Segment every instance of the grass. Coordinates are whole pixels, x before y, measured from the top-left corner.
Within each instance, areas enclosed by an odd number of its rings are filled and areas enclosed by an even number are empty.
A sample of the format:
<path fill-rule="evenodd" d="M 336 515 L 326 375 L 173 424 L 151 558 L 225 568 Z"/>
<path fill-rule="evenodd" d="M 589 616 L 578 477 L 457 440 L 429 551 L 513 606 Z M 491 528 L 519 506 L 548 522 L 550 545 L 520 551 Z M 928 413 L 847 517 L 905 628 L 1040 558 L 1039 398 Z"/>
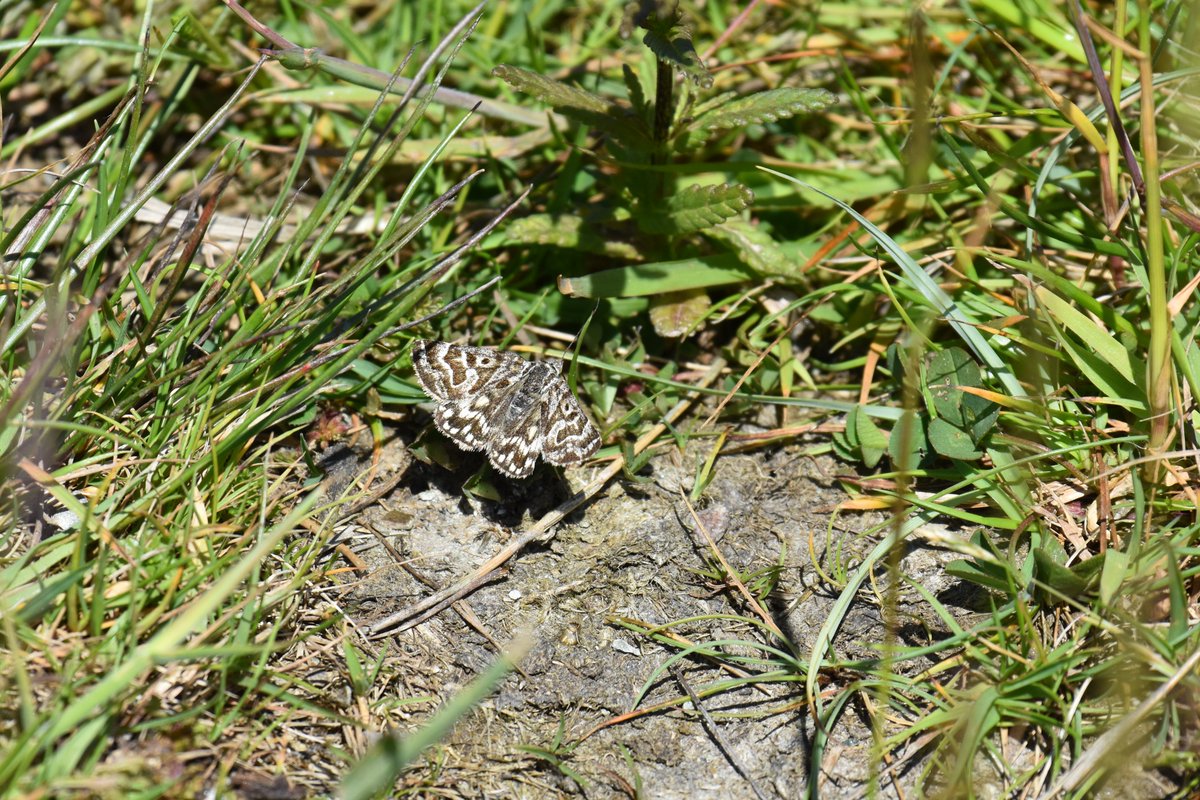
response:
<path fill-rule="evenodd" d="M 751 713 L 814 715 L 811 775 L 829 766 L 826 742 L 853 709 L 871 720 L 877 767 L 863 791 L 884 791 L 910 765 L 924 793 L 970 794 L 985 763 L 1011 795 L 1087 796 L 1138 730 L 1138 759 L 1185 796 L 1200 784 L 1195 752 L 1196 573 L 1197 248 L 1197 10 L 1184 4 L 1074 6 L 992 0 L 914 11 L 890 4 L 753 7 L 683 5 L 695 50 L 721 69 L 705 74 L 670 14 L 651 15 L 630 39 L 619 36 L 621 4 L 467 7 L 295 5 L 268 10 L 180 2 L 124 17 L 75 4 L 0 4 L 4 251 L 0 317 L 0 462 L 2 466 L 0 795 L 184 796 L 231 785 L 234 762 L 269 767 L 272 749 L 313 729 L 387 730 L 433 699 L 382 692 L 407 664 L 360 635 L 327 591 L 341 569 L 327 547 L 355 496 L 323 493 L 310 432 L 332 407 L 361 413 L 382 440 L 381 406 L 397 413 L 422 400 L 403 354 L 414 335 L 578 350 L 578 387 L 632 481 L 645 457 L 622 445 L 651 429 L 693 387 L 694 363 L 722 357 L 730 364 L 706 407 L 663 434 L 693 458 L 696 503 L 723 456 L 740 447 L 728 431 L 768 403 L 786 410 L 785 424 L 752 446 L 791 446 L 798 420 L 845 423 L 820 444 L 875 479 L 844 506 L 890 514 L 855 563 L 840 549 L 816 567 L 839 599 L 809 650 L 785 639 L 768 609 L 778 570 L 730 563 L 716 548 L 707 568 L 745 610 L 745 639 L 707 641 L 708 619 L 622 624 L 692 660 L 730 668 L 694 691 L 707 698 L 749 683 L 796 686 L 789 700 Z M 372 796 L 503 676 L 502 664 L 412 741 L 349 735 L 321 750 L 294 779 L 349 797 Z M 978 591 L 979 613 L 966 616 L 901 571 L 902 546 L 919 541 L 959 555 L 948 571 Z M 883 613 L 877 658 L 842 658 L 838 632 L 852 606 L 875 599 Z M 922 604 L 944 627 L 921 641 L 902 639 L 898 614 Z M 291 667 L 309 658 L 333 678 L 313 683 Z M 557 738 L 546 762 L 576 779 Z M 328 700 L 338 686 L 350 686 L 356 715 Z M 964 536 L 937 534 L 933 520 L 963 525 Z M 481 496 L 496 491 L 486 471 L 472 485 Z"/>

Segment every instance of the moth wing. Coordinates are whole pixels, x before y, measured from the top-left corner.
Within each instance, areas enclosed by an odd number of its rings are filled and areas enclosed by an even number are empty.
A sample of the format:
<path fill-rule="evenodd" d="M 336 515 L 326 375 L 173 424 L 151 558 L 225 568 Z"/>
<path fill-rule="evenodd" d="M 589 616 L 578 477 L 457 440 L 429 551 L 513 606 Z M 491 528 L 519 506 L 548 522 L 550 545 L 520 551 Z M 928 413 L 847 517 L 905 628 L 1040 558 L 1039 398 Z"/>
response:
<path fill-rule="evenodd" d="M 563 378 L 559 377 L 550 384 L 544 397 L 542 417 L 544 422 L 541 446 L 542 455 L 547 462 L 560 466 L 573 466 L 583 463 L 599 449 L 601 442 L 600 434 Z"/>
<path fill-rule="evenodd" d="M 530 363 L 512 353 L 490 349 L 420 339 L 413 342 L 411 352 L 415 374 L 422 387 L 434 400 L 441 401 L 460 399 L 483 391 L 502 392 L 516 382 Z"/>
<path fill-rule="evenodd" d="M 536 404 L 514 429 L 503 431 L 497 431 L 487 448 L 487 455 L 493 466 L 502 473 L 513 478 L 524 478 L 532 473 L 541 449 L 544 435 L 545 417 L 542 404 Z"/>

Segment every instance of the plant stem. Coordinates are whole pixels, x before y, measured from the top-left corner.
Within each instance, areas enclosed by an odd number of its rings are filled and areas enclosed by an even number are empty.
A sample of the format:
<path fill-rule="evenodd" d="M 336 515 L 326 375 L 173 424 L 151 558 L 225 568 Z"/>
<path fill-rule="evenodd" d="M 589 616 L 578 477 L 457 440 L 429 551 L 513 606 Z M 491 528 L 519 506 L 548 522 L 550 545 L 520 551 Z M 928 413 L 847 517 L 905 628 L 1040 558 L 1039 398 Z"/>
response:
<path fill-rule="evenodd" d="M 1139 62 L 1141 85 L 1141 136 L 1145 193 L 1144 200 L 1150 330 L 1147 391 L 1150 434 L 1147 449 L 1148 457 L 1146 477 L 1151 485 L 1155 484 L 1163 469 L 1162 458 L 1170 429 L 1171 352 L 1170 347 L 1171 322 L 1167 302 L 1167 292 L 1164 262 L 1162 213 L 1155 119 L 1155 95 L 1153 91 L 1153 41 L 1147 13 L 1144 9 L 1139 18 L 1139 42 L 1143 55 Z"/>
<path fill-rule="evenodd" d="M 657 166 L 666 162 L 667 143 L 670 132 L 673 98 L 673 70 L 671 64 L 659 59 L 657 65 L 653 138 L 655 145 L 650 161 Z M 659 184 L 660 191 L 665 185 L 660 179 Z"/>

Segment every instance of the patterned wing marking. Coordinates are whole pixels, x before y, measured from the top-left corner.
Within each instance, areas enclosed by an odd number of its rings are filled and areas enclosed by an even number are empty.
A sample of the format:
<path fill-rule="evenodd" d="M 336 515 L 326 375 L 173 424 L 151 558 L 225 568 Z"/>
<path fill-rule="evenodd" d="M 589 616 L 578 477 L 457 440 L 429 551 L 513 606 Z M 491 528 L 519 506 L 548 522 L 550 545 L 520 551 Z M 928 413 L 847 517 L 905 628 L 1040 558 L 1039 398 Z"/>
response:
<path fill-rule="evenodd" d="M 547 462 L 560 466 L 573 466 L 583 463 L 599 449 L 601 440 L 599 432 L 589 419 L 577 399 L 573 396 L 567 383 L 561 376 L 555 376 L 555 380 L 548 385 L 544 396 L 542 418 L 546 422 L 541 444 L 542 454 Z"/>
<path fill-rule="evenodd" d="M 489 392 L 504 392 L 517 382 L 529 363 L 512 353 L 485 348 L 457 345 L 420 339 L 413 342 L 411 351 L 415 373 L 424 390 L 436 401 L 454 400 L 480 392 L 486 387 Z M 492 386 L 497 380 L 501 381 L 500 385 Z"/>
<path fill-rule="evenodd" d="M 494 468 L 511 478 L 525 478 L 533 472 L 541 447 L 542 440 L 541 431 L 542 420 L 535 418 L 538 416 L 535 412 L 527 425 L 516 430 L 498 435 L 488 446 L 487 455 Z"/>
<path fill-rule="evenodd" d="M 512 478 L 524 478 L 533 472 L 541 447 L 547 422 L 543 401 L 546 375 L 553 375 L 541 364 L 534 362 L 522 377 L 520 383 L 504 398 L 496 402 L 489 416 L 495 434 L 487 449 L 488 457 L 493 466 L 502 473 Z"/>
<path fill-rule="evenodd" d="M 491 432 L 487 424 L 487 404 L 485 396 L 457 400 L 449 400 L 438 404 L 434 413 L 434 421 L 438 430 L 462 448 L 469 451 L 484 450 L 490 437 Z"/>

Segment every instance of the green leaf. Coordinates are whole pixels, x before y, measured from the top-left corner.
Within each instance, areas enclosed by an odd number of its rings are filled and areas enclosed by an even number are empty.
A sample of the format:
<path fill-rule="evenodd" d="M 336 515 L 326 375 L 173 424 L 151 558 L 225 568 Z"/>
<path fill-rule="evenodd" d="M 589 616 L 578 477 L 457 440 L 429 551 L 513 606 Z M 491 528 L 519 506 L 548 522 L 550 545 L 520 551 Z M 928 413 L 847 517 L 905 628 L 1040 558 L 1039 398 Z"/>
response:
<path fill-rule="evenodd" d="M 651 322 L 657 334 L 664 337 L 680 337 L 690 332 L 697 323 L 704 318 L 711 306 L 711 300 L 703 290 L 696 289 L 678 292 L 673 292 L 657 297 L 651 305 L 649 313 Z"/>
<path fill-rule="evenodd" d="M 645 35 L 643 42 L 655 55 L 659 60 L 670 64 L 700 87 L 707 88 L 713 84 L 713 78 L 704 65 L 696 51 L 689 32 L 685 28 L 676 27 L 668 34 L 664 35 L 652 30 Z"/>
<path fill-rule="evenodd" d="M 11 614 L 11 608 L 20 607 L 16 617 L 22 624 L 32 625 L 52 608 L 56 607 L 58 598 L 70 588 L 81 585 L 88 573 L 87 569 L 80 568 L 28 586 L 27 589 L 38 585 L 40 589 L 31 599 L 21 599 L 18 604 L 18 596 L 15 592 L 4 600 L 11 606 L 5 611 Z"/>
<path fill-rule="evenodd" d="M 627 95 L 634 110 L 640 119 L 647 120 L 651 117 L 651 110 L 637 75 L 628 64 L 622 64 L 622 74 L 626 87 Z"/>
<path fill-rule="evenodd" d="M 1011 587 L 1010 578 L 1004 570 L 993 564 L 960 559 L 951 562 L 946 565 L 945 572 L 951 577 L 970 582 L 988 589 L 1002 593 L 1007 594 Z"/>
<path fill-rule="evenodd" d="M 1111 549 L 1106 552 L 1100 578 L 1099 589 L 1099 595 L 1102 602 L 1108 606 L 1117 595 L 1128 573 L 1129 563 L 1128 553 Z"/>
<path fill-rule="evenodd" d="M 464 492 L 478 498 L 500 503 L 503 499 L 503 494 L 495 484 L 495 474 L 489 467 L 484 467 L 471 476 L 463 485 Z"/>
<path fill-rule="evenodd" d="M 963 392 L 961 409 L 963 414 L 966 431 L 977 444 L 982 442 L 995 427 L 1000 413 L 1000 406 L 991 401 L 973 394 Z"/>
<path fill-rule="evenodd" d="M 1083 312 L 1096 316 L 1108 329 L 1116 332 L 1121 337 L 1127 338 L 1135 336 L 1135 327 L 1119 310 L 1105 304 L 1086 289 L 1074 284 L 1069 277 L 1057 273 L 1052 269 L 1034 260 L 1014 258 L 997 253 L 992 256 L 997 263 L 1011 267 L 1020 272 L 1027 273 L 1046 289 L 1054 292 L 1056 296 L 1068 302 Z"/>
<path fill-rule="evenodd" d="M 1035 569 L 1034 574 L 1035 580 L 1050 590 L 1048 599 L 1056 603 L 1064 597 L 1080 600 L 1096 588 L 1105 558 L 1095 557 L 1069 568 L 1057 562 L 1053 554 L 1042 548 L 1032 550 Z"/>
<path fill-rule="evenodd" d="M 695 50 L 690 31 L 682 22 L 683 16 L 674 3 L 661 1 L 655 2 L 628 3 L 622 26 L 622 35 L 628 38 L 634 25 L 647 31 L 642 42 L 655 54 L 659 61 L 667 62 L 701 86 L 706 87 L 712 85 L 712 78 Z"/>
<path fill-rule="evenodd" d="M 493 69 L 493 75 L 503 80 L 517 90 L 531 95 L 548 104 L 564 115 L 591 127 L 611 134 L 627 144 L 649 146 L 651 140 L 630 108 L 622 106 L 598 94 L 545 77 L 529 70 L 509 65 L 499 65 Z"/>
<path fill-rule="evenodd" d="M 759 274 L 795 279 L 800 277 L 802 266 L 785 252 L 770 234 L 749 222 L 739 219 L 732 219 L 703 230 L 704 235 L 723 244 L 734 252 L 740 260 Z"/>
<path fill-rule="evenodd" d="M 121 694 L 144 678 L 155 666 L 172 657 L 172 652 L 190 636 L 204 628 L 226 601 L 286 535 L 296 530 L 322 495 L 318 490 L 310 494 L 267 531 L 261 533 L 255 545 L 221 574 L 218 579 L 150 638 L 127 654 L 119 667 L 110 671 L 81 696 L 74 698 L 64 711 L 56 716 L 47 728 L 39 732 L 38 747 L 48 747 L 58 738 L 77 728 L 100 709 L 111 708 Z"/>
<path fill-rule="evenodd" d="M 569 296 L 598 298 L 605 297 L 634 297 L 661 294 L 666 292 L 743 282 L 753 279 L 754 275 L 730 255 L 711 256 L 628 266 L 577 277 L 560 277 L 558 284 L 561 292 Z"/>
<path fill-rule="evenodd" d="M 595 225 L 578 216 L 566 214 L 534 214 L 509 222 L 503 229 L 503 241 L 507 244 L 534 244 L 588 252 L 626 261 L 642 261 L 642 255 L 632 244 L 604 236 Z"/>
<path fill-rule="evenodd" d="M 983 743 L 992 733 L 1001 722 L 1001 716 L 996 704 L 1000 699 L 1000 693 L 996 686 L 988 686 L 973 699 L 966 704 L 966 712 L 955 726 L 952 735 L 955 741 L 961 743 L 955 755 L 951 787 L 961 790 L 971 787 L 972 775 L 976 768 L 974 756 L 983 747 Z M 963 790 L 964 795 L 969 793 Z"/>
<path fill-rule="evenodd" d="M 753 94 L 715 108 L 695 118 L 677 140 L 676 151 L 690 150 L 724 131 L 742 128 L 748 125 L 772 122 L 800 114 L 821 111 L 835 102 L 835 96 L 826 90 L 791 87 L 783 87 Z"/>
<path fill-rule="evenodd" d="M 532 95 L 539 100 L 553 106 L 567 108 L 585 113 L 603 115 L 611 110 L 612 102 L 601 95 L 545 77 L 530 70 L 514 66 L 501 64 L 493 68 L 493 75 L 500 78 L 517 90 Z"/>
<path fill-rule="evenodd" d="M 695 185 L 684 188 L 670 198 L 663 209 L 648 209 L 649 213 L 639 215 L 638 222 L 642 230 L 652 233 L 669 234 L 685 234 L 709 228 L 741 213 L 753 203 L 754 195 L 749 188 L 741 184 L 718 184 L 709 186 Z"/>
<path fill-rule="evenodd" d="M 710 111 L 717 109 L 732 101 L 738 97 L 738 93 L 734 91 L 726 91 L 711 96 L 695 105 L 691 112 L 691 119 L 695 119 Z"/>
<path fill-rule="evenodd" d="M 939 418 L 931 421 L 929 425 L 928 434 L 930 444 L 936 452 L 945 457 L 958 460 L 970 461 L 977 460 L 982 457 L 983 453 L 975 448 L 975 444 L 970 435 L 965 431 L 952 425 L 944 419 Z"/>
<path fill-rule="evenodd" d="M 806 187 L 832 201 L 854 218 L 891 257 L 927 304 L 938 311 L 983 364 L 990 369 L 1010 396 L 1025 397 L 1028 393 L 1014 374 L 1010 365 L 991 345 L 977 326 L 979 321 L 959 306 L 905 250 L 901 245 L 843 200 L 795 178 L 775 170 L 759 167 L 763 171 L 799 186 Z"/>
<path fill-rule="evenodd" d="M 1063 6 L 1048 6 L 1042 10 L 1046 13 L 1031 14 L 1029 9 L 1020 4 L 1002 0 L 981 0 L 979 5 L 1004 22 L 996 23 L 997 29 L 1005 30 L 1007 26 L 1018 26 L 1044 45 L 1047 50 L 1071 59 L 1081 65 L 1087 63 L 1087 58 L 1079 37 L 1064 18 Z M 977 12 L 982 20 L 983 12 Z"/>
<path fill-rule="evenodd" d="M 1113 368 L 1129 383 L 1135 384 L 1139 381 L 1135 375 L 1129 351 L 1104 329 L 1069 303 L 1043 287 L 1035 289 L 1035 295 L 1041 304 L 1054 318 L 1086 344 L 1102 359 Z"/>
<path fill-rule="evenodd" d="M 843 461 L 854 462 L 861 460 L 861 454 L 858 448 L 851 441 L 846 431 L 836 431 L 832 434 L 831 441 L 835 456 Z"/>
<path fill-rule="evenodd" d="M 1054 225 L 1039 215 L 1032 215 L 1017 205 L 999 200 L 996 212 L 1043 235 L 1098 254 L 1119 256 L 1131 260 L 1135 257 L 1123 242 L 1087 235 L 1060 225 Z M 972 162 L 955 138 L 943 132 L 942 140 L 948 147 L 973 182 L 986 194 L 990 194 L 993 188 Z"/>
<path fill-rule="evenodd" d="M 622 469 L 624 478 L 634 483 L 645 483 L 652 480 L 652 476 L 639 476 L 638 474 L 649 462 L 652 452 L 649 448 L 635 454 L 632 441 L 623 441 L 621 445 L 624 465 Z"/>
<path fill-rule="evenodd" d="M 966 351 L 957 347 L 949 347 L 935 353 L 930 357 L 926 377 L 926 383 L 934 411 L 938 417 L 945 419 L 954 426 L 962 428 L 965 424 L 961 409 L 963 394 L 958 387 L 962 385 L 980 386 L 980 373 L 977 366 Z"/>
<path fill-rule="evenodd" d="M 859 415 L 861 406 L 857 404 L 850 409 L 847 414 L 844 433 L 847 444 L 856 450 L 860 449 L 860 441 L 858 437 L 858 427 L 856 423 L 857 416 Z"/>
<path fill-rule="evenodd" d="M 850 415 L 861 447 L 863 464 L 869 468 L 874 468 L 879 462 L 887 451 L 889 443 L 888 436 L 864 413 L 857 413 L 859 409 L 855 408 Z M 851 423 L 848 418 L 848 427 Z"/>
<path fill-rule="evenodd" d="M 370 685 L 365 679 L 365 673 L 357 649 L 348 637 L 342 641 L 342 648 L 347 671 L 351 685 L 356 695 L 365 695 L 370 689 Z"/>
<path fill-rule="evenodd" d="M 893 426 L 889 436 L 888 445 L 889 456 L 898 469 L 902 464 L 912 468 L 921 463 L 929 449 L 929 445 L 926 427 L 928 421 L 926 417 L 916 414 L 911 411 L 906 411 L 913 419 L 911 429 L 911 439 L 908 443 L 908 453 L 904 453 L 902 449 L 903 444 L 902 439 L 905 426 L 902 419 Z"/>
<path fill-rule="evenodd" d="M 958 347 L 949 347 L 932 355 L 926 370 L 926 395 L 936 415 L 957 429 L 966 433 L 975 445 L 982 441 L 995 425 L 1001 408 L 993 401 L 961 391 L 963 386 L 981 388 L 981 374 L 977 364 L 968 352 Z"/>
<path fill-rule="evenodd" d="M 1145 410 L 1144 393 L 1134 384 L 1129 382 L 1106 360 L 1096 355 L 1088 345 L 1080 344 L 1070 337 L 1062 336 L 1058 342 L 1082 373 L 1100 392 L 1107 402 L 1133 410 Z M 1084 387 L 1076 386 L 1077 391 Z"/>

